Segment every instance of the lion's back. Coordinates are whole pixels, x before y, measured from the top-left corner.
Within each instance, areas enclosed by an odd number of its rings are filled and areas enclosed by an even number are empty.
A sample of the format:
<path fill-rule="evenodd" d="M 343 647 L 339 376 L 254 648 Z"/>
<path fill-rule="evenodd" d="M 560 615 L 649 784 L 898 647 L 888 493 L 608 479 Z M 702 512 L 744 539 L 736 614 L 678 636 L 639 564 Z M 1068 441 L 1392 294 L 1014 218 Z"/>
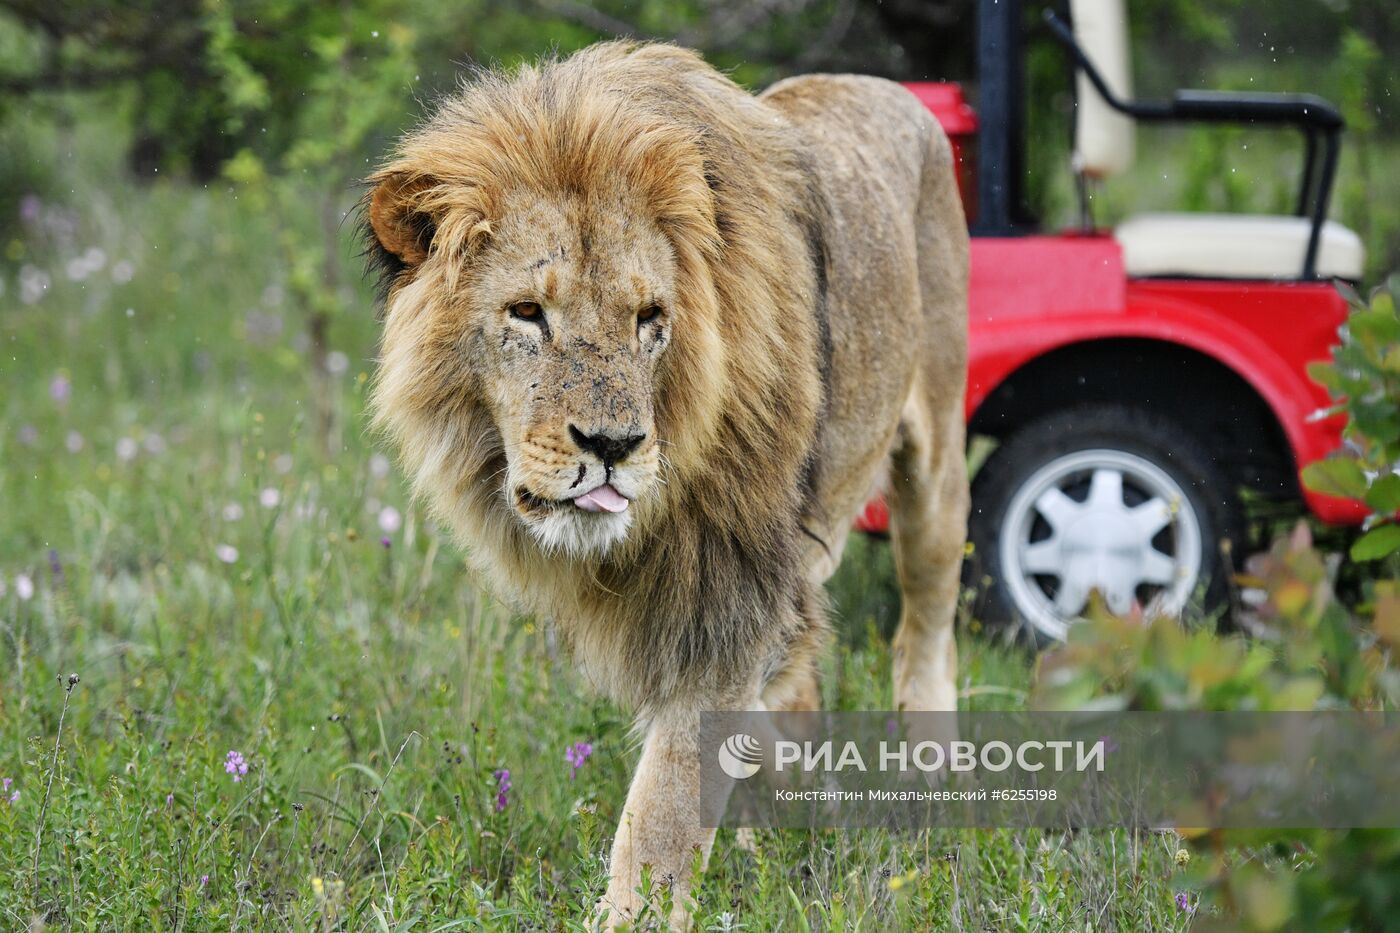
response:
<path fill-rule="evenodd" d="M 822 504 L 835 531 L 862 504 L 886 454 L 916 371 L 921 370 L 936 383 L 946 383 L 946 397 L 960 398 L 965 371 L 965 293 L 967 270 L 966 224 L 956 193 L 950 144 L 933 117 L 911 93 L 892 81 L 855 75 L 814 75 L 785 80 L 759 98 L 779 110 L 804 138 L 829 208 L 826 236 L 829 261 L 828 317 L 832 348 L 828 411 L 824 424 Z"/>
<path fill-rule="evenodd" d="M 863 181 L 880 180 L 892 194 L 908 194 L 911 199 L 917 188 L 926 142 L 938 130 L 935 121 L 914 96 L 895 82 L 867 76 L 838 74 L 814 74 L 783 80 L 763 92 L 759 99 L 781 111 L 787 119 L 805 133 L 818 158 L 818 168 L 833 179 L 848 182 L 829 191 L 838 202 L 846 198 L 870 205 Z M 886 201 L 877 194 L 877 201 Z"/>

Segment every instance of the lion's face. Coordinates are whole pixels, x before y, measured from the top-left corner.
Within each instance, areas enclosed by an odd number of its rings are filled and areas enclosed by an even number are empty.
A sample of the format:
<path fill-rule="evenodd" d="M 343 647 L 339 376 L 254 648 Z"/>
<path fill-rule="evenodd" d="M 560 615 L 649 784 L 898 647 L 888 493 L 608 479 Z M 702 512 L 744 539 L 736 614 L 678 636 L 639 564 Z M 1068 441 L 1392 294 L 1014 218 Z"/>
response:
<path fill-rule="evenodd" d="M 483 79 L 402 140 L 396 158 L 373 175 L 367 203 L 370 256 L 388 286 L 381 357 L 372 400 L 376 421 L 397 444 L 417 490 L 467 543 L 489 541 L 519 559 L 516 532 L 521 525 L 545 551 L 598 556 L 637 530 L 660 528 L 698 478 L 709 477 L 732 406 L 725 403 L 733 371 L 719 281 L 738 281 L 721 269 L 724 239 L 699 128 L 667 117 L 662 107 L 641 106 L 622 81 L 598 83 L 589 73 L 558 66 L 524 70 L 509 80 Z M 731 287 L 724 301 L 737 308 L 749 303 L 745 288 Z M 777 253 L 763 252 L 776 270 L 787 264 Z"/>
<path fill-rule="evenodd" d="M 486 399 L 504 444 L 506 464 L 501 493 L 543 546 L 581 553 L 604 550 L 625 535 L 633 517 L 632 503 L 654 490 L 661 456 L 654 414 L 656 371 L 674 326 L 671 257 L 663 236 L 620 204 L 591 212 L 586 228 L 577 221 L 582 211 L 565 202 L 524 195 L 509 199 L 501 220 L 493 225 L 492 242 L 477 261 L 464 303 L 470 306 L 472 367 L 482 375 Z"/>
<path fill-rule="evenodd" d="M 427 250 L 413 284 L 391 299 L 386 323 L 384 380 L 431 383 L 431 389 L 414 392 L 419 401 L 447 413 L 470 401 L 487 409 L 504 461 L 488 474 L 504 504 L 547 551 L 561 550 L 579 557 L 602 552 L 625 537 L 634 517 L 635 503 L 656 491 L 661 454 L 655 414 L 658 369 L 677 325 L 674 260 L 667 239 L 649 218 L 623 201 L 585 206 L 566 197 L 527 192 L 504 196 L 489 235 L 465 262 L 445 251 Z"/>

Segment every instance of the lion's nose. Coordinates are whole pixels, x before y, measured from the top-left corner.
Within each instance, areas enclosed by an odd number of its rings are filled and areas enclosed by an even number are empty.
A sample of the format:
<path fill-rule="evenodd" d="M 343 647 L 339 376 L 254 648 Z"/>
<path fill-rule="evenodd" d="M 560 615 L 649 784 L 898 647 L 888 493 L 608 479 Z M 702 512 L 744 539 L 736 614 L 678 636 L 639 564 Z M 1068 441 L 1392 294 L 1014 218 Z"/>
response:
<path fill-rule="evenodd" d="M 607 467 L 624 459 L 645 439 L 646 434 L 635 434 L 627 435 L 602 432 L 586 434 L 573 425 L 569 425 L 570 435 L 579 448 L 598 457 Z"/>

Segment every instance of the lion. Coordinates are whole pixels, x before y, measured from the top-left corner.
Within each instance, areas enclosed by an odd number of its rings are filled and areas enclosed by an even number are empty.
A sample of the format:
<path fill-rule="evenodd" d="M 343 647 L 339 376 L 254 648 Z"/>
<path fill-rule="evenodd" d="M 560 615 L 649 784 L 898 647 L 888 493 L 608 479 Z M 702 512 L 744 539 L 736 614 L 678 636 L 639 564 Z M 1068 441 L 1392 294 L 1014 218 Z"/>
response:
<path fill-rule="evenodd" d="M 853 519 L 875 491 L 886 490 L 903 605 L 894 644 L 894 703 L 903 710 L 956 709 L 954 618 L 969 503 L 964 447 L 968 239 L 948 141 L 920 102 L 897 84 L 869 77 L 820 75 L 784 80 L 755 97 L 682 47 L 612 41 L 510 72 L 482 71 L 402 139 L 393 157 L 369 179 L 367 248 L 384 281 L 383 335 L 370 406 L 422 502 L 462 541 L 470 563 L 496 588 L 553 626 L 591 686 L 634 711 L 643 749 L 613 844 L 609 883 L 598 909 L 611 925 L 638 916 L 641 867 L 673 885 L 674 922 L 683 923 L 693 856 L 708 857 L 715 832 L 699 825 L 698 723 L 701 711 L 818 709 L 817 663 L 830 631 L 821 586 L 837 567 Z"/>

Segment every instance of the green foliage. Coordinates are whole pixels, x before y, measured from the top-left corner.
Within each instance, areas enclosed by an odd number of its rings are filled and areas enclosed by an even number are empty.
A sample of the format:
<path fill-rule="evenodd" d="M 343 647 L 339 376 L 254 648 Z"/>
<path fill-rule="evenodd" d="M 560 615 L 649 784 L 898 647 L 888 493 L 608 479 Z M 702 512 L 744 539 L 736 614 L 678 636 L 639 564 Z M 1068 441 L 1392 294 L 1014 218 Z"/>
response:
<path fill-rule="evenodd" d="M 1371 600 L 1356 614 L 1343 607 L 1332 592 L 1327 561 L 1314 547 L 1307 527 L 1301 524 L 1290 537 L 1276 542 L 1270 554 L 1253 557 L 1240 583 L 1264 596 L 1262 603 L 1239 617 L 1250 637 L 1183 630 L 1175 620 L 1115 619 L 1103 613 L 1071 629 L 1070 642 L 1040 658 L 1034 702 L 1046 708 L 1120 708 L 1150 710 L 1249 710 L 1270 711 L 1345 708 L 1394 711 L 1400 704 L 1400 668 L 1393 661 L 1400 648 L 1400 582 L 1376 582 Z M 1334 931 L 1389 928 L 1400 902 L 1393 880 L 1400 867 L 1400 831 L 1183 830 L 1196 857 L 1187 856 L 1186 884 L 1201 894 L 1197 909 L 1226 928 L 1261 931 L 1285 929 Z"/>
<path fill-rule="evenodd" d="M 1376 110 L 1384 82 L 1381 72 L 1386 66 L 1383 55 L 1373 39 L 1352 28 L 1347 28 L 1343 34 L 1340 51 L 1340 57 L 1345 66 L 1340 74 L 1340 90 L 1338 104 L 1350 130 L 1364 138 L 1377 130 Z"/>
<path fill-rule="evenodd" d="M 1181 209 L 1191 211 L 1219 210 L 1229 213 L 1247 212 L 1251 191 L 1257 180 L 1251 173 L 1242 174 L 1234 167 L 1234 155 L 1241 151 L 1243 132 L 1234 127 L 1192 128 L 1187 141 L 1192 154 L 1185 167 L 1185 182 L 1182 197 Z"/>
<path fill-rule="evenodd" d="M 120 11 L 103 2 L 77 2 L 50 13 L 30 4 L 7 5 L 9 15 L 30 29 L 31 43 L 14 50 L 0 46 L 0 74 L 11 73 L 9 84 L 27 94 L 72 88 L 127 102 L 132 132 L 132 164 L 140 174 L 188 172 L 203 180 L 216 176 L 227 160 L 245 149 L 277 161 L 298 146 L 327 146 L 337 155 L 362 150 L 367 133 L 360 124 L 369 123 L 376 133 L 392 132 L 401 120 L 389 118 L 382 98 L 392 95 L 400 108 L 414 81 L 410 63 L 412 28 L 397 24 L 398 5 L 381 2 L 331 4 L 314 0 L 256 0 L 161 3 L 147 1 L 128 4 Z"/>
<path fill-rule="evenodd" d="M 1303 480 L 1315 491 L 1364 501 L 1373 512 L 1366 522 L 1366 532 L 1352 545 L 1351 556 L 1356 561 L 1376 561 L 1400 553 L 1400 526 L 1395 523 L 1400 507 L 1400 419 L 1400 319 L 1397 315 L 1396 297 L 1400 292 L 1400 275 L 1372 293 L 1368 301 L 1350 290 L 1345 291 L 1353 310 L 1340 331 L 1341 339 L 1330 362 L 1314 364 L 1309 370 L 1314 379 L 1326 387 L 1337 400 L 1332 412 L 1346 416 L 1344 453 L 1308 466 L 1303 472 Z"/>

